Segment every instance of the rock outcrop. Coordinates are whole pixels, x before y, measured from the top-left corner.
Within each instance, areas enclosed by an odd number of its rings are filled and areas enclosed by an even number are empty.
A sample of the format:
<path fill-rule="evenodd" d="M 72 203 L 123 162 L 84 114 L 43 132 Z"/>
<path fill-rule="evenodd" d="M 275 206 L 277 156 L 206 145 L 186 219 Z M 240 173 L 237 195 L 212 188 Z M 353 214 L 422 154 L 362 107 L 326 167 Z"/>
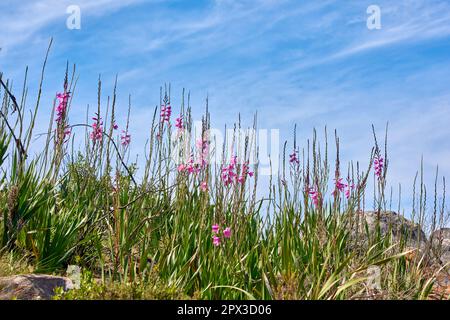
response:
<path fill-rule="evenodd" d="M 54 291 L 57 287 L 61 287 L 66 291 L 74 288 L 71 280 L 67 278 L 55 276 L 34 274 L 30 274 L 28 275 L 17 275 L 0 278 L 0 300 L 8 300 L 12 299 L 27 300 L 48 300 L 54 295 Z"/>
<path fill-rule="evenodd" d="M 431 236 L 432 242 L 433 252 L 439 257 L 442 264 L 446 264 L 450 267 L 450 228 L 443 228 L 433 232 Z"/>
<path fill-rule="evenodd" d="M 381 235 L 384 236 L 391 234 L 394 241 L 398 241 L 401 239 L 405 240 L 408 246 L 424 248 L 427 242 L 427 238 L 420 225 L 416 224 L 393 211 L 385 211 L 379 213 L 379 224 Z M 377 229 L 378 223 L 378 213 L 375 211 L 366 211 L 364 212 L 360 212 L 356 218 L 355 216 L 355 222 L 357 226 L 353 232 L 357 231 L 358 235 L 362 235 L 363 237 L 367 237 L 366 224 L 369 234 L 374 234 Z"/>

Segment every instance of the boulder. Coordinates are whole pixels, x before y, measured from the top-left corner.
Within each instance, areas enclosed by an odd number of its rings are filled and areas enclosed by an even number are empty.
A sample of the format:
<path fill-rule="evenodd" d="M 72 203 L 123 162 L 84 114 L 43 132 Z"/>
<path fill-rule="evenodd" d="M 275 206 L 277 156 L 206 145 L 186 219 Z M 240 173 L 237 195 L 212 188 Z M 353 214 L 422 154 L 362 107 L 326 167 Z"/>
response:
<path fill-rule="evenodd" d="M 381 235 L 386 236 L 390 233 L 394 241 L 398 241 L 402 238 L 406 240 L 407 247 L 411 247 L 426 248 L 427 237 L 419 225 L 392 211 L 381 211 L 379 217 L 379 223 Z M 367 240 L 366 223 L 369 234 L 373 234 L 377 230 L 378 220 L 378 213 L 375 211 L 367 211 L 358 213 L 354 219 L 357 224 L 352 233 L 355 234 L 357 229 L 357 234 Z"/>
<path fill-rule="evenodd" d="M 0 278 L 0 300 L 20 299 L 21 300 L 49 300 L 54 294 L 54 290 L 58 287 L 62 287 L 64 291 L 70 290 L 74 287 L 72 282 L 69 278 L 48 275 L 30 274 L 28 275 L 16 275 Z"/>
<path fill-rule="evenodd" d="M 441 228 L 441 229 L 434 231 L 431 235 L 433 251 L 440 259 L 442 264 L 448 264 L 450 267 L 450 228 Z"/>

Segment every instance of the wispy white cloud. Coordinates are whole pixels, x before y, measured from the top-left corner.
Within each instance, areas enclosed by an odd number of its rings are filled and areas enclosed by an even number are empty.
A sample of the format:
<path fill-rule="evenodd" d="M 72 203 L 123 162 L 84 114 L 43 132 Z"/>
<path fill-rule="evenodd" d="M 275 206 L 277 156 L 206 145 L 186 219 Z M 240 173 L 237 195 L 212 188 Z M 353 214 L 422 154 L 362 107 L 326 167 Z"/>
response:
<path fill-rule="evenodd" d="M 450 36 L 450 13 L 443 13 L 439 9 L 431 13 L 429 12 L 424 13 L 418 12 L 418 16 L 413 19 L 409 20 L 398 25 L 387 26 L 381 31 L 379 36 L 373 37 L 366 41 L 361 41 L 350 46 L 338 52 L 330 57 L 327 61 L 334 59 L 344 58 L 355 54 L 384 47 L 391 45 L 400 44 L 406 42 L 416 42 L 434 38 L 440 38 Z"/>
<path fill-rule="evenodd" d="M 65 22 L 65 19 L 69 16 L 66 12 L 68 6 L 72 5 L 76 5 L 80 6 L 83 15 L 99 16 L 106 15 L 119 9 L 145 1 L 146 0 L 123 0 L 119 1 L 109 0 L 98 0 L 94 1 L 84 0 L 78 0 L 75 2 L 67 0 L 24 0 L 19 2 L 15 1 L 3 1 L 0 5 L 0 19 L 2 22 L 2 31 L 0 34 L 0 43 L 3 49 L 8 49 L 19 44 L 32 40 L 33 35 L 36 35 L 41 29 L 58 20 Z"/>

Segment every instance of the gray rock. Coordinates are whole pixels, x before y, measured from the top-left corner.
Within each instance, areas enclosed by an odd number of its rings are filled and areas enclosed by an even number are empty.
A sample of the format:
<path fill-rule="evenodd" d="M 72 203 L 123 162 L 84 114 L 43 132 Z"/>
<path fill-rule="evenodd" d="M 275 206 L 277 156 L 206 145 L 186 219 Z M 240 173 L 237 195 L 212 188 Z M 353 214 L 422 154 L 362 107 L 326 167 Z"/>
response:
<path fill-rule="evenodd" d="M 434 253 L 439 257 L 440 257 L 441 263 L 450 265 L 450 228 L 442 228 L 433 232 L 430 238 L 432 239 L 432 245 Z"/>
<path fill-rule="evenodd" d="M 46 300 L 50 299 L 54 294 L 54 289 L 58 287 L 62 287 L 64 291 L 73 289 L 73 283 L 69 278 L 55 276 L 34 274 L 30 274 L 28 275 L 17 275 L 0 278 L 0 300 L 20 299 L 21 300 L 39 300 L 41 299 Z"/>
<path fill-rule="evenodd" d="M 424 248 L 427 242 L 427 238 L 420 225 L 416 224 L 393 211 L 386 211 L 384 212 L 380 212 L 379 221 L 380 231 L 382 236 L 386 236 L 390 233 L 394 241 L 398 241 L 403 238 L 405 239 L 408 247 L 417 247 Z M 367 238 L 366 227 L 366 223 L 369 234 L 373 234 L 377 230 L 378 220 L 378 215 L 376 211 L 367 211 L 365 212 L 361 212 L 354 218 L 357 225 L 354 229 L 353 234 L 356 229 L 358 234 L 364 238 Z"/>

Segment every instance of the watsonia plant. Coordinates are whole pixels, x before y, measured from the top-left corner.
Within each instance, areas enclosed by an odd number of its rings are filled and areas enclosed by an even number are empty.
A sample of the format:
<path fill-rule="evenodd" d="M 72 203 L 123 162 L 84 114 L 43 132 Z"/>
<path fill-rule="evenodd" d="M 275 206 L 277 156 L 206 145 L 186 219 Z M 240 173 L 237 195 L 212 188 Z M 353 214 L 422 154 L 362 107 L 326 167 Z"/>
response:
<path fill-rule="evenodd" d="M 195 131 L 189 95 L 183 91 L 180 108 L 172 107 L 170 86 L 161 87 L 161 98 L 149 123 L 148 138 L 141 163 L 129 161 L 132 138 L 130 132 L 131 96 L 129 100 L 127 122 L 122 124 L 117 123 L 117 78 L 112 95 L 103 104 L 102 79 L 98 80 L 97 104 L 94 112 L 87 108 L 86 123 L 70 123 L 69 113 L 75 95 L 77 79 L 75 66 L 70 72 L 67 65 L 61 92 L 56 95 L 43 149 L 31 160 L 28 152 L 40 101 L 42 78 L 37 101 L 29 118 L 24 117 L 26 109 L 27 75 L 24 82 L 21 102 L 17 101 L 10 82 L 1 80 L 3 99 L 0 120 L 0 155 L 1 173 L 0 207 L 2 211 L 2 250 L 21 253 L 38 272 L 62 272 L 68 264 L 79 264 L 105 283 L 132 284 L 144 288 L 155 281 L 195 299 L 345 299 L 366 297 L 374 291 L 366 286 L 367 268 L 380 265 L 382 290 L 374 294 L 384 298 L 426 298 L 433 284 L 434 274 L 428 272 L 424 263 L 407 261 L 407 239 L 396 240 L 383 236 L 380 229 L 372 235 L 360 220 L 361 212 L 365 210 L 368 186 L 372 177 L 374 184 L 374 209 L 379 214 L 387 209 L 386 185 L 388 162 L 386 142 L 383 154 L 374 133 L 375 143 L 366 168 L 351 162 L 345 170 L 340 162 L 339 139 L 335 132 L 336 160 L 332 172 L 329 156 L 328 134 L 325 128 L 325 143 L 321 147 L 316 130 L 304 149 L 298 145 L 295 131 L 292 151 L 288 151 L 288 142 L 284 146 L 280 171 L 272 174 L 266 197 L 258 198 L 258 144 L 251 130 L 244 133 L 239 119 L 221 146 L 210 134 L 211 123 L 207 100 L 200 133 Z M 84 135 L 84 147 L 75 150 L 75 134 Z M 419 200 L 421 220 L 425 212 L 424 189 Z M 215 164 L 210 160 L 213 155 L 221 159 Z M 362 246 L 359 232 L 367 239 Z M 257 128 L 256 117 L 252 129 Z"/>

